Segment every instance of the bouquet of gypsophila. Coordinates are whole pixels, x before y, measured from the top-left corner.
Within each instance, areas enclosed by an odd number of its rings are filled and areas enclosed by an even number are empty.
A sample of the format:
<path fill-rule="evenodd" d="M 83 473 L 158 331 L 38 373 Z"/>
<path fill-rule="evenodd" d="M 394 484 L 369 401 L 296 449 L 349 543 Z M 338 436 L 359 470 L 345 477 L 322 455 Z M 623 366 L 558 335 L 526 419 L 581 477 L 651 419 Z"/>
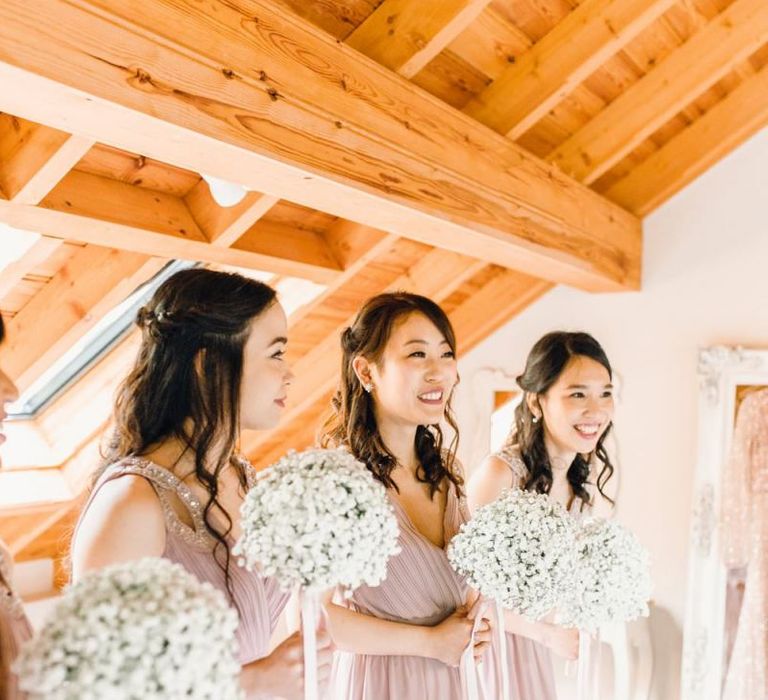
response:
<path fill-rule="evenodd" d="M 24 646 L 15 666 L 22 689 L 28 692 L 31 700 L 146 700 L 188 699 L 193 700 L 239 700 L 243 697 L 240 688 L 235 634 L 239 620 L 221 592 L 208 583 L 203 583 L 180 566 L 164 559 L 148 558 L 137 561 L 115 565 L 90 573 L 67 590 L 38 634 Z"/>
<path fill-rule="evenodd" d="M 564 594 L 558 617 L 558 624 L 594 632 L 602 625 L 611 622 L 627 622 L 648 615 L 648 603 L 652 587 L 648 553 L 630 531 L 615 522 L 595 517 L 586 517 L 576 527 L 576 566 L 574 571 L 575 585 L 569 586 Z"/>
<path fill-rule="evenodd" d="M 242 535 L 233 550 L 245 567 L 276 578 L 285 591 L 298 585 L 302 591 L 301 613 L 303 625 L 305 700 L 318 700 L 316 629 L 320 591 L 338 586 L 346 589 L 346 594 L 364 584 L 375 587 L 385 578 L 389 558 L 399 552 L 397 521 L 383 485 L 374 478 L 367 468 L 344 448 L 331 450 L 317 449 L 289 453 L 260 475 L 255 486 L 248 493 L 241 509 Z"/>
<path fill-rule="evenodd" d="M 340 586 L 350 591 L 364 584 L 376 586 L 385 578 L 389 558 L 400 551 L 397 543 L 399 531 L 393 508 L 381 483 L 377 481 L 365 466 L 344 449 L 312 449 L 301 452 L 291 452 L 260 474 L 256 484 L 248 493 L 241 510 L 242 535 L 232 550 L 249 570 L 256 568 L 263 574 L 276 577 L 285 591 L 297 585 L 306 590 L 317 591 Z"/>
<path fill-rule="evenodd" d="M 539 619 L 556 607 L 565 589 L 570 586 L 575 546 L 574 536 L 569 517 L 562 506 L 542 494 L 515 489 L 504 491 L 497 500 L 479 508 L 470 521 L 464 525 L 449 545 L 448 557 L 455 570 L 466 577 L 469 584 L 486 597 L 498 601 L 503 607 L 532 619 Z"/>

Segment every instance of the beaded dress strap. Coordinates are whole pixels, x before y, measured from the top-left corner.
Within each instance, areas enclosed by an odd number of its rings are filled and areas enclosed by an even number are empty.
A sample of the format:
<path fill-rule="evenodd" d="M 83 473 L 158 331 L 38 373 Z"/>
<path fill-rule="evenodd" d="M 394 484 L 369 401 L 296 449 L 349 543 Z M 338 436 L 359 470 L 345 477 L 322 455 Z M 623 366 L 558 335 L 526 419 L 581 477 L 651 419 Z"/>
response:
<path fill-rule="evenodd" d="M 243 470 L 246 478 L 247 488 L 249 490 L 254 487 L 257 481 L 257 477 L 258 473 L 254 466 L 244 457 L 235 455 L 233 459 Z"/>
<path fill-rule="evenodd" d="M 136 457 L 129 457 L 109 467 L 105 472 L 111 478 L 128 474 L 142 476 L 153 484 L 163 509 L 167 528 L 187 543 L 201 549 L 210 549 L 216 542 L 207 530 L 205 523 L 203 506 L 192 490 L 170 471 L 147 460 Z M 191 516 L 194 527 L 188 525 L 180 520 L 169 499 L 169 492 L 175 493 L 184 505 Z"/>

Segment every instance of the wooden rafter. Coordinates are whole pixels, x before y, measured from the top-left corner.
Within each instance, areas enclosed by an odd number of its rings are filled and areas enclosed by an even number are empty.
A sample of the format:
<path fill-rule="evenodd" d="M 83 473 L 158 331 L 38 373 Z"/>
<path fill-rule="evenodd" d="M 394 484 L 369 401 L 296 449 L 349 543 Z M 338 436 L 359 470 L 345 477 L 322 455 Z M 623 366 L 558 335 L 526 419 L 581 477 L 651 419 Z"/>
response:
<path fill-rule="evenodd" d="M 229 247 L 210 243 L 182 198 L 117 181 L 109 178 L 75 170 L 65 176 L 42 201 L 39 206 L 21 205 L 0 200 L 0 220 L 13 226 L 42 233 L 48 236 L 112 247 L 167 258 L 179 258 L 221 263 L 303 277 L 325 283 L 333 280 L 340 268 L 330 254 L 321 236 L 310 232 L 269 228 L 278 236 L 263 235 L 258 223 L 248 229 Z M 211 214 L 206 218 L 198 212 L 204 226 L 209 225 L 212 237 L 218 231 L 229 236 L 234 226 L 249 222 L 226 220 L 231 214 Z M 254 235 L 245 239 L 250 231 Z"/>
<path fill-rule="evenodd" d="M 587 0 L 582 3 L 540 41 L 520 56 L 485 90 L 465 107 L 464 111 L 493 129 L 514 139 L 519 138 L 586 78 L 674 4 L 677 0 Z"/>
<path fill-rule="evenodd" d="M 76 7 L 61 0 L 45 0 L 45 7 L 9 0 L 0 9 L 0 76 L 8 88 L 0 97 L 0 108 L 173 164 L 242 183 L 251 188 L 451 250 L 590 289 L 629 289 L 638 286 L 641 248 L 639 221 L 493 132 L 417 90 L 414 86 L 268 2 L 253 2 L 247 17 L 229 3 L 215 2 L 217 12 L 203 12 L 198 3 L 82 1 Z M 46 52 L 29 50 L 44 45 Z"/>
<path fill-rule="evenodd" d="M 585 126 L 551 153 L 548 158 L 565 172 L 585 183 L 592 183 L 696 98 L 768 40 L 768 4 L 763 0 L 737 0 L 628 90 L 623 93 Z"/>
<path fill-rule="evenodd" d="M 639 215 L 646 215 L 755 133 L 768 125 L 768 68 L 763 68 L 759 73 L 745 81 L 732 93 L 679 135 L 667 143 L 607 191 L 607 196 Z"/>
<path fill-rule="evenodd" d="M 6 199 L 23 204 L 37 204 L 85 154 L 94 143 L 89 139 L 65 133 L 45 126 L 24 121 L 3 113 L 0 117 L 0 192 Z"/>
<path fill-rule="evenodd" d="M 491 0 L 385 0 L 376 9 L 345 41 L 348 45 L 403 76 L 409 78 L 414 76 L 436 56 L 464 29 L 476 18 Z"/>

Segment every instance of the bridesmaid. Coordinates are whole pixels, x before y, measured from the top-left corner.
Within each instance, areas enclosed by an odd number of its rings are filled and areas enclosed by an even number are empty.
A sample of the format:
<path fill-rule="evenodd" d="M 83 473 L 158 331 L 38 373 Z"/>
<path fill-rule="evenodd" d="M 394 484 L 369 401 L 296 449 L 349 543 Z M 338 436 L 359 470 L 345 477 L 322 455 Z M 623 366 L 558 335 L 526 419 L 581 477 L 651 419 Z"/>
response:
<path fill-rule="evenodd" d="M 516 381 L 525 394 L 515 413 L 515 423 L 503 448 L 486 458 L 473 473 L 468 485 L 468 500 L 472 510 L 496 499 L 506 488 L 519 488 L 547 494 L 572 513 L 594 512 L 601 515 L 609 514 L 614 501 L 603 491 L 614 470 L 603 444 L 611 428 L 614 411 L 612 369 L 604 350 L 594 338 L 585 333 L 553 332 L 544 336 L 536 343 L 528 356 L 524 372 Z M 548 622 L 530 622 L 507 611 L 506 620 L 508 659 L 513 697 L 520 700 L 548 700 L 556 697 L 550 651 L 573 660 L 578 656 L 578 631 L 559 627 Z M 486 665 L 491 675 L 489 683 L 494 684 L 492 663 Z"/>
<path fill-rule="evenodd" d="M 330 698 L 350 700 L 458 700 L 464 696 L 458 666 L 463 650 L 469 645 L 477 606 L 467 607 L 468 590 L 463 580 L 451 570 L 444 548 L 467 517 L 462 491 L 462 477 L 452 449 L 443 450 L 442 419 L 455 428 L 450 407 L 450 396 L 458 380 L 453 329 L 444 312 L 430 299 L 407 293 L 382 294 L 369 300 L 341 336 L 343 353 L 340 387 L 333 400 L 334 414 L 326 423 L 321 441 L 324 446 L 346 446 L 387 489 L 399 523 L 401 553 L 390 559 L 386 581 L 376 587 L 359 587 L 344 605 L 326 601 L 332 639 L 341 652 L 334 661 Z M 473 652 L 479 657 L 491 638 L 488 621 L 479 619 Z"/>
<path fill-rule="evenodd" d="M 0 540 L 0 700 L 16 700 L 25 696 L 18 689 L 16 676 L 11 672 L 10 668 L 21 646 L 32 634 L 31 627 L 22 607 L 22 603 L 12 586 L 12 558 L 4 543 Z M 18 392 L 12 380 L 0 369 L 0 446 L 6 439 L 2 431 L 2 421 L 8 417 L 4 406 L 18 399 Z M 0 345 L 5 337 L 5 330 L 3 321 L 0 315 Z"/>
<path fill-rule="evenodd" d="M 277 425 L 292 375 L 283 358 L 286 344 L 286 316 L 272 288 L 244 276 L 193 268 L 176 274 L 163 283 L 136 319 L 142 330 L 142 343 L 133 368 L 119 390 L 114 411 L 114 430 L 107 454 L 107 463 L 98 475 L 75 532 L 72 556 L 75 581 L 87 571 L 147 556 L 164 556 L 224 591 L 241 616 L 238 630 L 243 686 L 249 698 L 302 698 L 302 669 L 301 638 L 296 633 L 268 655 L 270 636 L 287 599 L 274 581 L 245 571 L 232 561 L 230 549 L 240 533 L 238 510 L 255 473 L 250 464 L 235 454 L 241 429 L 266 429 Z M 331 654 L 327 637 L 320 637 L 320 677 L 329 675 Z"/>

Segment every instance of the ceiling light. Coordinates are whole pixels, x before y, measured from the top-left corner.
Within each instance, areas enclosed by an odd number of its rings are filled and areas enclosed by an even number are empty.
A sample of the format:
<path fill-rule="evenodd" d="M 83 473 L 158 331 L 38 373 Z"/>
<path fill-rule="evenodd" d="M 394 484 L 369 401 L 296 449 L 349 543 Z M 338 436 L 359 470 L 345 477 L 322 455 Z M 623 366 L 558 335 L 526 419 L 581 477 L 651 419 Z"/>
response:
<path fill-rule="evenodd" d="M 226 207 L 231 207 L 236 205 L 243 200 L 247 193 L 246 188 L 241 185 L 218 178 L 203 174 L 202 177 L 208 185 L 213 198 L 219 206 Z"/>

